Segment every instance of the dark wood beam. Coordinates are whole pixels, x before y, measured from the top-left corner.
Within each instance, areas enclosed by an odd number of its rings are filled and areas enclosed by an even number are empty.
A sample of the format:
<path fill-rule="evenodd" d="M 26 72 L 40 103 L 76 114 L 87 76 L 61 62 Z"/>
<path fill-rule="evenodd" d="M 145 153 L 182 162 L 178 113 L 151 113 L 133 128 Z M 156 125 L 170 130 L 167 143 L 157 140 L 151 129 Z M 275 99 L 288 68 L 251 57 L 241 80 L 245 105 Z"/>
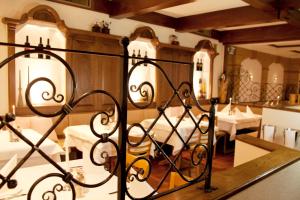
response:
<path fill-rule="evenodd" d="M 163 26 L 171 28 L 175 28 L 175 21 L 176 19 L 172 17 L 166 16 L 158 13 L 154 13 L 148 13 L 143 15 L 139 15 L 129 18 L 135 20 L 152 24 Z"/>
<path fill-rule="evenodd" d="M 276 14 L 278 19 L 279 18 L 283 20 L 286 20 L 289 24 L 300 27 L 300 12 L 298 9 L 300 6 L 300 0 L 279 0 L 281 1 L 275 0 L 242 0 L 247 3 L 248 3 L 253 7 L 261 10 L 267 13 L 272 14 Z"/>
<path fill-rule="evenodd" d="M 271 12 L 275 11 L 275 6 L 276 8 L 275 4 L 276 0 L 241 0 L 247 3 L 251 6 L 258 9 L 269 12 Z"/>
<path fill-rule="evenodd" d="M 225 44 L 239 44 L 258 43 L 267 42 L 286 41 L 299 40 L 300 38 L 300 28 L 295 28 L 294 26 L 287 24 L 283 25 L 253 28 L 236 30 L 228 31 L 224 31 L 220 32 L 220 41 L 224 43 Z"/>
<path fill-rule="evenodd" d="M 221 28 L 238 26 L 245 25 L 250 25 L 262 23 L 275 22 L 280 21 L 274 16 L 254 8 L 250 6 L 242 7 L 213 12 L 180 18 L 177 21 L 177 31 L 187 32 L 193 32 L 198 30 L 209 29 L 217 29 Z"/>
<path fill-rule="evenodd" d="M 163 9 L 180 5 L 193 2 L 196 0 L 133 0 L 119 0 L 114 3 L 114 7 L 112 8 L 110 13 L 111 17 L 118 18 L 129 18 L 134 16 L 148 13 Z"/>

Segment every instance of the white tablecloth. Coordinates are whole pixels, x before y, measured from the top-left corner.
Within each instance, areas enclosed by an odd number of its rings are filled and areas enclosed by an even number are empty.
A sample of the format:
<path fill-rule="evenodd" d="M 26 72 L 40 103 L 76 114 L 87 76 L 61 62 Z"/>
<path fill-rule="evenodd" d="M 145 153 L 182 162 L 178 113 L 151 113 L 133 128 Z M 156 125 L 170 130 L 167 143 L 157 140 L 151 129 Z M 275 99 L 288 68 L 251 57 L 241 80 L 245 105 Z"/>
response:
<path fill-rule="evenodd" d="M 43 165 L 25 168 L 20 169 L 17 173 L 16 178 L 18 182 L 18 187 L 16 191 L 27 194 L 30 187 L 37 179 L 44 175 L 51 173 L 59 173 L 58 170 L 48 163 L 47 165 Z M 108 182 L 101 186 L 94 188 L 89 188 L 83 197 L 75 199 L 85 200 L 102 199 L 109 200 L 113 200 L 117 199 L 117 177 L 113 176 Z M 110 174 L 101 166 L 94 169 L 84 169 L 85 178 L 85 182 L 89 184 L 96 183 L 104 180 Z M 135 197 L 143 197 L 152 192 L 153 188 L 146 182 L 139 182 L 135 180 L 133 182 L 127 183 L 128 191 Z M 65 185 L 61 179 L 57 178 L 49 178 L 36 187 L 36 188 L 31 199 L 42 199 L 43 193 L 47 191 L 51 191 L 54 185 L 58 183 Z M 71 199 L 71 191 L 62 191 L 60 192 L 56 191 L 57 199 Z M 84 166 L 83 160 L 76 160 L 70 162 L 71 166 Z M 26 194 L 25 196 L 13 198 L 13 200 L 23 200 L 27 199 Z M 66 163 L 60 163 L 61 166 L 65 168 L 66 167 Z M 127 195 L 125 199 L 129 199 Z M 0 195 L 1 197 L 1 190 Z"/>
<path fill-rule="evenodd" d="M 20 139 L 18 142 L 10 142 L 9 139 L 9 132 L 7 131 L 0 131 L 0 166 L 2 166 L 11 158 L 16 154 L 17 154 L 19 160 L 21 159 L 30 151 L 31 147 Z M 46 139 L 42 144 L 41 146 L 41 150 L 51 157 L 56 161 L 60 161 L 59 156 L 63 151 L 61 147 L 50 139 Z M 35 152 L 24 164 L 23 166 L 28 166 L 42 164 L 47 163 L 47 162 L 39 153 Z M 35 144 L 39 141 L 42 136 L 42 135 L 35 131 L 31 129 L 23 129 L 21 133 L 33 143 Z"/>
<path fill-rule="evenodd" d="M 165 142 L 165 141 L 172 130 L 171 126 L 165 118 L 161 117 L 156 123 L 152 130 L 154 131 L 154 139 L 160 142 Z M 191 118 L 184 118 L 176 129 L 179 134 L 184 141 L 186 142 L 191 134 L 195 127 L 195 122 L 194 124 Z M 180 150 L 183 146 L 183 142 L 182 141 L 174 131 L 172 135 L 168 141 L 167 144 L 173 146 L 173 150 L 172 154 L 174 155 L 178 154 Z M 148 129 L 154 121 L 156 119 L 146 119 L 141 122 L 142 126 L 143 126 Z M 169 119 L 173 126 L 175 126 L 179 119 L 175 117 L 171 117 L 167 119 Z M 208 122 L 201 122 L 201 126 L 206 127 L 208 126 Z M 199 132 L 196 128 L 195 132 Z"/>
<path fill-rule="evenodd" d="M 218 124 L 219 130 L 225 131 L 230 134 L 230 140 L 234 140 L 236 135 L 237 130 L 239 130 L 247 128 L 259 127 L 260 125 L 261 119 L 261 115 L 254 114 L 250 115 L 246 113 L 239 113 L 239 115 L 229 115 L 226 113 L 221 112 L 217 112 L 216 116 L 218 117 Z"/>
<path fill-rule="evenodd" d="M 99 140 L 99 138 L 95 136 L 91 130 L 89 125 L 78 125 L 74 126 L 70 126 L 64 129 L 65 138 L 65 142 L 64 145 L 67 149 L 70 147 L 75 147 L 84 153 L 84 155 L 88 155 L 93 144 Z M 114 147 L 109 141 L 108 143 L 104 143 L 98 144 L 96 150 L 95 148 L 94 156 L 98 155 L 99 156 L 95 159 L 102 162 L 102 159 L 98 157 L 100 156 L 102 152 L 106 152 L 111 156 L 116 156 L 116 152 Z M 135 136 L 142 136 L 143 134 L 142 130 L 134 126 L 131 130 L 130 135 Z M 101 128 L 97 129 L 97 133 L 109 133 L 112 127 L 106 126 L 102 126 Z M 109 138 L 118 144 L 119 131 L 118 130 L 113 134 L 109 137 Z M 151 156 L 154 156 L 154 145 L 152 145 L 150 153 Z M 87 154 L 84 152 L 89 152 Z"/>

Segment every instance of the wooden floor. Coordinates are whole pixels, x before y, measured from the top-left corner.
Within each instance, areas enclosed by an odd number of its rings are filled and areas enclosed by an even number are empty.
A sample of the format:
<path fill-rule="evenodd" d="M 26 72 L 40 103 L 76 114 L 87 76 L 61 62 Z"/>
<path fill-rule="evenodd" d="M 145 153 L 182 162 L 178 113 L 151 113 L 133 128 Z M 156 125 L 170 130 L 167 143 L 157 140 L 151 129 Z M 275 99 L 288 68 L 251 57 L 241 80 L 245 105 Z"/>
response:
<path fill-rule="evenodd" d="M 147 180 L 150 185 L 154 188 L 157 188 L 163 176 L 165 175 L 166 171 L 169 167 L 169 165 L 160 165 L 158 161 L 153 160 L 152 164 L 153 164 L 151 175 L 149 179 Z M 229 153 L 231 154 L 217 154 L 213 161 L 213 173 L 219 171 L 225 170 L 233 167 L 233 161 L 234 157 L 233 153 Z M 169 175 L 164 182 L 162 184 L 158 192 L 162 192 L 167 190 L 169 187 Z M 188 174 L 188 170 L 183 170 L 184 174 Z M 193 172 L 192 170 L 192 174 L 193 176 Z"/>

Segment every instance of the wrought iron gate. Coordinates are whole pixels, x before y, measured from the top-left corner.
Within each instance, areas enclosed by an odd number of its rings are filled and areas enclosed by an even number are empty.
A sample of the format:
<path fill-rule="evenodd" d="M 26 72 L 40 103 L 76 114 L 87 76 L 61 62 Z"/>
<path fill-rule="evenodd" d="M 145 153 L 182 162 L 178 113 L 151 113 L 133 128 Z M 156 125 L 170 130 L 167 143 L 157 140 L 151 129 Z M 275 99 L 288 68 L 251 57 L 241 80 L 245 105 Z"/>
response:
<path fill-rule="evenodd" d="M 4 116 L 0 118 L 1 122 L 0 129 L 6 127 L 15 134 L 31 148 L 27 153 L 9 173 L 7 176 L 0 174 L 1 183 L 0 188 L 6 185 L 10 188 L 16 187 L 17 183 L 12 177 L 32 155 L 33 153 L 37 152 L 51 164 L 59 172 L 48 173 L 34 182 L 27 194 L 27 199 L 32 199 L 32 194 L 38 185 L 47 179 L 55 177 L 71 187 L 72 199 L 76 199 L 75 185 L 79 185 L 86 188 L 91 188 L 100 187 L 108 182 L 116 173 L 118 177 L 118 199 L 125 199 L 126 194 L 130 199 L 154 199 L 192 184 L 204 181 L 206 191 L 211 191 L 211 178 L 215 113 L 214 106 L 216 100 L 212 98 L 210 110 L 203 109 L 195 97 L 193 90 L 192 80 L 188 82 L 182 82 L 177 89 L 172 83 L 165 72 L 157 63 L 157 61 L 184 64 L 190 67 L 191 75 L 193 72 L 193 65 L 189 63 L 147 58 L 138 62 L 128 71 L 128 60 L 131 59 L 128 53 L 127 47 L 129 43 L 128 37 L 122 40 L 123 48 L 123 55 L 65 49 L 51 48 L 43 48 L 36 46 L 30 46 L 30 50 L 25 50 L 8 57 L 0 63 L 0 68 L 2 68 L 8 63 L 19 57 L 29 54 L 34 54 L 39 53 L 48 55 L 58 60 L 66 69 L 72 80 L 72 93 L 68 100 L 61 94 L 57 94 L 55 85 L 53 81 L 46 77 L 40 77 L 33 80 L 27 85 L 25 96 L 27 105 L 33 113 L 39 116 L 46 117 L 57 117 L 57 119 L 49 129 L 36 144 L 27 138 L 15 127 L 12 124 L 16 117 L 13 113 L 8 113 Z M 102 157 L 104 161 L 100 162 L 95 159 L 94 153 L 98 145 L 110 143 L 116 152 L 115 164 L 112 167 L 108 176 L 104 180 L 90 185 L 79 180 L 70 172 L 57 163 L 40 148 L 43 143 L 50 134 L 62 121 L 66 116 L 70 114 L 79 102 L 88 97 L 88 96 L 99 94 L 106 96 L 112 100 L 116 107 L 117 121 L 111 131 L 104 133 L 98 133 L 93 123 L 100 114 L 102 117 L 101 123 L 106 124 L 113 115 L 108 111 L 99 111 L 90 119 L 90 128 L 93 133 L 99 140 L 93 145 L 90 151 L 90 159 L 93 164 L 97 166 L 104 166 L 109 162 L 108 153 L 104 151 L 98 156 Z M 111 94 L 101 89 L 93 90 L 84 94 L 78 98 L 75 98 L 76 88 L 77 90 L 76 79 L 71 67 L 64 59 L 50 51 L 60 51 L 73 53 L 90 54 L 104 56 L 110 56 L 123 59 L 123 63 L 122 72 L 123 76 L 120 102 Z M 158 116 L 153 122 L 149 128 L 145 128 L 139 123 L 134 123 L 127 128 L 127 110 L 129 100 L 135 108 L 142 109 L 148 108 L 153 102 L 155 94 L 154 88 L 150 82 L 145 81 L 139 85 L 128 85 L 129 81 L 132 77 L 132 72 L 142 65 L 144 68 L 144 62 L 149 66 L 154 67 L 161 72 L 168 83 L 173 92 L 166 103 L 157 107 Z M 130 193 L 126 184 L 134 180 L 142 182 L 147 181 L 151 174 L 152 165 L 150 159 L 141 157 L 136 159 L 130 164 L 126 166 L 126 157 L 127 145 L 134 146 L 140 145 L 147 136 L 155 144 L 156 154 L 164 157 L 167 161 L 169 166 L 164 175 L 157 186 L 152 186 L 154 191 L 141 197 L 137 197 Z M 192 137 L 196 132 L 208 135 L 208 144 L 198 144 L 191 149 L 191 163 L 195 166 L 203 166 L 201 173 L 197 177 L 190 179 L 186 178 L 176 165 L 176 161 L 180 158 L 182 152 L 188 148 L 188 144 Z M 30 91 L 35 84 L 42 81 L 51 85 L 53 91 L 43 91 L 42 98 L 46 101 L 52 100 L 59 103 L 65 100 L 65 104 L 61 106 L 59 110 L 53 113 L 45 113 L 39 110 L 32 104 L 30 96 Z M 162 144 L 159 144 L 150 133 L 152 129 L 160 117 L 164 118 L 168 123 L 172 129 L 167 138 Z M 159 189 L 172 170 L 178 173 L 187 183 L 186 185 L 170 190 L 158 193 Z M 178 98 L 180 103 L 184 108 L 183 114 L 179 117 L 177 123 L 173 124 L 168 117 L 165 112 L 174 98 Z M 179 153 L 172 160 L 163 148 L 172 135 L 176 135 L 182 141 L 182 147 Z M 185 117 L 189 117 L 192 121 L 194 125 L 193 129 L 185 140 L 178 132 L 178 127 Z M 62 191 L 65 186 L 60 183 L 56 183 L 41 195 L 41 199 L 56 199 L 58 193 Z M 130 142 L 128 138 L 133 127 L 136 127 L 143 132 L 143 136 L 140 142 L 136 143 Z M 135 103 L 130 95 L 130 91 L 139 93 L 142 97 L 146 97 L 147 101 L 142 105 Z M 149 168 L 148 174 L 144 174 L 145 172 L 134 167 L 134 164 L 143 159 L 147 164 Z M 204 113 L 198 118 L 194 118 L 191 112 L 192 104 Z M 28 46 L 16 44 L 0 43 L 0 45 L 5 46 L 21 47 L 24 48 Z M 119 128 L 119 134 L 118 143 L 110 138 Z M 200 127 L 200 123 L 205 120 L 208 120 L 208 127 L 204 130 Z M 134 168 L 135 173 L 131 173 L 131 168 Z M 192 99 L 192 102 L 186 103 L 188 99 Z M 94 197 L 97 199 L 102 197 Z"/>

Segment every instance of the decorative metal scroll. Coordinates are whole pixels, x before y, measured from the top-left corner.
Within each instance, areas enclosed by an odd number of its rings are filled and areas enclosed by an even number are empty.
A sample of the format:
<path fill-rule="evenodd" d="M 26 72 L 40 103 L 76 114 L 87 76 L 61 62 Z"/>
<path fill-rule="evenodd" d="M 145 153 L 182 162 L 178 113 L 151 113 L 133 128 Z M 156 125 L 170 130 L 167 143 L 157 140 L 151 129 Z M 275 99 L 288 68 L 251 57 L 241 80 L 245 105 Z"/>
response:
<path fill-rule="evenodd" d="M 6 184 L 10 187 L 13 175 L 19 170 L 28 159 L 30 159 L 33 153 L 37 152 L 53 166 L 56 168 L 59 173 L 50 173 L 37 180 L 30 188 L 28 194 L 27 199 L 33 199 L 32 195 L 39 184 L 50 178 L 56 177 L 65 183 L 65 185 L 69 185 L 70 191 L 72 194 L 72 199 L 76 199 L 75 185 L 78 185 L 89 188 L 98 187 L 108 182 L 116 173 L 119 163 L 120 151 L 117 142 L 109 138 L 116 132 L 116 131 L 120 123 L 120 118 L 118 117 L 113 128 L 109 131 L 104 133 L 96 129 L 94 125 L 98 122 L 105 125 L 113 115 L 115 111 L 99 111 L 90 119 L 90 126 L 92 133 L 99 139 L 93 145 L 90 152 L 90 158 L 93 164 L 97 166 L 102 166 L 107 165 L 108 159 L 105 159 L 109 156 L 106 151 L 100 152 L 99 157 L 103 158 L 104 161 L 99 162 L 94 155 L 94 151 L 98 145 L 102 145 L 109 142 L 116 153 L 115 166 L 110 171 L 106 178 L 96 183 L 86 183 L 78 179 L 70 172 L 62 167 L 41 149 L 41 146 L 50 134 L 61 122 L 67 115 L 71 113 L 78 103 L 89 96 L 94 95 L 104 95 L 110 98 L 116 106 L 113 107 L 117 108 L 117 113 L 121 112 L 120 107 L 116 99 L 109 93 L 103 90 L 92 90 L 75 99 L 75 95 L 77 87 L 74 74 L 68 63 L 62 58 L 56 54 L 42 49 L 33 49 L 19 52 L 9 57 L 0 63 L 0 69 L 9 62 L 19 57 L 30 54 L 42 53 L 50 56 L 60 61 L 70 75 L 71 79 L 72 92 L 69 98 L 64 105 L 59 104 L 66 98 L 61 94 L 57 94 L 55 83 L 47 77 L 40 77 L 33 80 L 27 86 L 25 94 L 26 104 L 31 111 L 37 115 L 44 117 L 57 117 L 57 119 L 49 129 L 44 134 L 39 141 L 35 144 L 23 135 L 21 131 L 14 127 L 13 122 L 15 119 L 15 115 L 9 113 L 0 118 L 1 122 L 1 129 L 5 127 L 32 148 L 27 153 L 11 171 L 7 176 L 0 175 L 1 180 L 0 187 L 1 188 Z M 30 95 L 32 87 L 39 82 L 47 82 L 51 87 L 53 91 L 43 91 L 41 94 L 43 99 L 46 101 L 54 100 L 58 105 L 59 109 L 53 113 L 48 113 L 42 112 L 32 104 Z M 62 184 L 56 183 L 41 195 L 41 199 L 57 199 L 57 194 L 63 190 Z M 96 122 L 97 116 L 101 116 L 102 116 L 101 120 Z"/>
<path fill-rule="evenodd" d="M 128 80 L 130 80 L 135 69 L 143 67 L 146 62 L 147 67 L 154 67 L 163 75 L 172 91 L 172 95 L 168 98 L 167 102 L 157 108 L 158 115 L 148 127 L 143 127 L 143 124 L 139 123 L 135 123 L 129 127 L 127 135 L 131 135 L 131 129 L 134 127 L 141 129 L 143 133 L 143 135 L 137 145 L 141 144 L 147 136 L 155 146 L 156 151 L 156 155 L 162 156 L 168 162 L 168 167 L 165 171 L 157 186 L 148 194 L 142 197 L 138 197 L 138 199 L 146 199 L 152 197 L 159 197 L 172 191 L 165 191 L 161 193 L 158 193 L 160 188 L 172 171 L 178 173 L 181 178 L 190 184 L 205 180 L 206 182 L 206 190 L 211 190 L 210 179 L 212 163 L 212 139 L 214 131 L 214 110 L 211 110 L 210 115 L 204 114 L 197 118 L 194 117 L 191 111 L 193 102 L 189 100 L 194 99 L 194 104 L 198 106 L 200 110 L 205 111 L 196 99 L 193 89 L 192 81 L 190 82 L 182 82 L 176 89 L 165 72 L 156 62 L 147 59 L 134 64 L 130 71 L 129 70 Z M 191 178 L 187 178 L 176 163 L 181 157 L 183 152 L 190 148 L 191 148 L 190 143 L 196 134 L 203 135 L 209 135 L 210 139 L 208 143 L 202 145 L 200 141 L 190 149 L 190 163 L 194 168 L 199 167 L 201 169 L 196 177 Z M 128 93 L 128 98 L 135 107 L 142 109 L 150 107 L 153 102 L 155 94 L 154 88 L 151 83 L 144 81 L 139 86 L 133 85 L 129 85 L 129 89 L 135 88 L 137 90 L 130 90 L 140 94 L 143 99 L 146 97 L 143 95 L 149 95 L 146 102 L 142 103 L 133 101 L 131 97 L 131 93 Z M 129 166 L 126 171 L 129 182 L 136 181 L 143 182 L 148 180 L 151 175 L 151 170 L 149 170 L 147 174 L 144 174 L 138 171 L 134 174 L 130 174 L 130 169 L 134 167 L 135 163 L 143 161 L 146 163 L 146 167 L 150 169 L 153 167 L 149 158 L 141 157 L 137 157 Z M 158 124 L 159 120 L 164 120 L 169 126 L 168 132 L 167 136 L 162 143 L 158 143 L 153 135 L 151 135 L 151 130 L 155 132 L 154 127 Z M 182 147 L 178 153 L 174 156 L 168 155 L 164 150 L 164 146 L 169 142 L 172 137 L 176 137 L 181 141 Z M 174 100 L 178 98 L 184 112 L 177 116 L 177 119 L 174 123 L 174 118 L 172 119 L 166 114 L 166 110 Z M 181 123 L 186 120 L 190 120 L 192 124 L 191 130 L 183 135 L 180 129 Z M 207 128 L 200 128 L 204 120 L 209 121 Z M 127 188 L 126 193 L 130 198 L 137 199 Z M 134 146 L 129 141 L 128 146 Z M 191 65 L 184 67 L 193 67 Z"/>
<path fill-rule="evenodd" d="M 68 99 L 62 94 L 58 94 L 55 83 L 50 79 L 46 77 L 40 77 L 33 80 L 28 84 L 25 94 L 26 103 L 29 109 L 38 116 L 47 117 L 55 117 L 56 119 L 53 124 L 43 135 L 37 143 L 34 143 L 19 130 L 14 126 L 15 115 L 11 113 L 7 113 L 4 117 L 0 117 L 0 129 L 6 128 L 13 133 L 21 140 L 28 145 L 30 149 L 11 171 L 5 176 L 0 173 L 0 189 L 6 185 L 10 188 L 16 187 L 17 183 L 13 178 L 17 171 L 32 157 L 33 153 L 38 153 L 53 166 L 56 170 L 55 172 L 48 172 L 33 183 L 28 192 L 27 199 L 29 200 L 34 199 L 33 195 L 39 186 L 46 181 L 54 178 L 58 181 L 40 194 L 40 199 L 58 199 L 61 192 L 69 187 L 70 199 L 76 199 L 76 186 L 87 188 L 99 187 L 107 183 L 118 172 L 118 199 L 125 199 L 125 194 L 132 199 L 154 199 L 174 191 L 182 188 L 182 187 L 158 193 L 158 191 L 169 175 L 171 171 L 177 172 L 184 181 L 188 182 L 185 186 L 204 181 L 206 191 L 211 190 L 211 176 L 213 148 L 214 120 L 215 112 L 214 108 L 215 100 L 212 101 L 212 105 L 209 111 L 204 110 L 196 99 L 193 89 L 192 82 L 182 82 L 176 89 L 162 68 L 156 63 L 154 59 L 147 59 L 137 63 L 128 71 L 128 60 L 130 59 L 127 48 L 128 44 L 128 38 L 123 39 L 124 55 L 110 54 L 108 56 L 117 57 L 123 57 L 123 67 L 125 71 L 123 73 L 123 90 L 120 90 L 123 97 L 122 102 L 119 104 L 115 97 L 106 91 L 99 89 L 90 91 L 75 99 L 75 94 L 77 90 L 76 78 L 72 69 L 66 61 L 56 54 L 51 52 L 51 50 L 107 56 L 109 54 L 93 52 L 64 49 L 39 48 L 34 46 L 30 46 L 30 50 L 21 51 L 9 57 L 0 63 L 0 69 L 8 63 L 22 56 L 32 54 L 46 54 L 59 61 L 71 77 L 71 93 Z M 90 151 L 90 158 L 92 165 L 107 167 L 110 171 L 103 179 L 94 183 L 86 183 L 57 163 L 41 149 L 41 146 L 49 136 L 52 131 L 59 125 L 66 116 L 70 114 L 81 101 L 93 95 L 103 95 L 109 98 L 113 103 L 113 107 L 105 111 L 100 110 L 93 115 L 90 120 L 90 130 L 97 139 Z M 128 100 L 137 108 L 142 109 L 147 108 L 153 104 L 155 93 L 154 88 L 151 83 L 146 81 L 138 85 L 127 85 L 130 79 L 133 71 L 140 66 L 144 68 L 144 63 L 147 63 L 147 67 L 155 67 L 163 76 L 167 81 L 169 86 L 173 92 L 166 103 L 157 107 L 158 116 L 149 127 L 145 128 L 142 124 L 138 123 L 133 124 L 126 129 L 127 117 L 127 106 Z M 136 158 L 133 162 L 125 166 L 126 140 L 129 146 L 138 146 L 148 137 L 154 145 L 156 150 L 156 154 L 164 157 L 167 161 L 169 166 L 159 183 L 151 192 L 142 196 L 136 196 L 128 189 L 127 184 L 133 181 L 144 182 L 148 181 L 151 174 L 152 164 L 149 158 L 141 157 Z M 40 94 L 45 101 L 52 100 L 57 103 L 58 110 L 50 113 L 42 111 L 32 103 L 30 95 L 33 86 L 40 82 L 45 82 L 51 86 L 52 91 L 44 91 Z M 182 155 L 182 152 L 189 149 L 191 153 L 190 158 L 191 165 L 195 167 L 199 166 L 200 172 L 197 177 L 190 179 L 186 178 L 176 163 Z M 170 131 L 164 142 L 160 144 L 156 141 L 154 136 L 150 134 L 154 126 L 161 119 L 165 120 L 170 126 Z M 178 98 L 183 108 L 183 112 L 177 119 L 175 123 L 167 116 L 166 110 L 171 104 L 174 98 Z M 181 142 L 182 147 L 176 155 L 172 158 L 164 151 L 164 146 L 170 141 L 171 137 L 178 137 Z M 136 143 L 132 143 L 127 139 L 134 127 L 138 129 L 143 133 L 140 141 Z M 182 122 L 188 119 L 194 124 L 189 133 L 188 132 L 184 138 L 179 129 Z M 114 165 L 111 165 L 109 157 L 112 156 L 105 150 L 100 151 L 97 147 L 106 144 L 110 144 L 111 148 L 116 152 Z M 118 118 L 109 131 L 101 131 L 94 125 L 100 123 L 105 126 L 115 114 Z M 207 144 L 201 144 L 200 142 L 193 146 L 189 145 L 191 141 L 197 134 L 208 136 L 208 140 Z M 142 105 L 133 101 L 129 91 L 138 92 L 145 101 Z M 208 112 L 195 118 L 191 111 L 193 103 L 202 111 Z M 139 169 L 134 165 L 141 161 L 146 163 L 147 171 Z M 119 128 L 119 141 L 113 140 L 111 136 L 115 134 Z M 3 45 L 21 47 L 26 47 L 22 45 L 0 43 Z M 200 128 L 205 120 L 208 122 L 205 128 Z M 193 102 L 185 101 L 193 98 Z M 61 102 L 67 102 L 62 105 Z"/>

